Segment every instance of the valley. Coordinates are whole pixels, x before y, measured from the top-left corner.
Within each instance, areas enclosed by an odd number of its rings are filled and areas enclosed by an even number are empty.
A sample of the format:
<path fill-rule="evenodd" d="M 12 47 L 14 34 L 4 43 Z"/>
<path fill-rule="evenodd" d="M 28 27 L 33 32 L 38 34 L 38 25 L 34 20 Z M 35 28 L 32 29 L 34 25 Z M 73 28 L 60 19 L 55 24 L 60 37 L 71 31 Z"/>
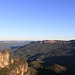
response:
<path fill-rule="evenodd" d="M 49 74 L 54 75 L 75 75 L 75 40 L 64 41 L 60 40 L 56 40 L 50 41 L 52 40 L 46 40 L 42 41 L 35 41 L 27 42 L 27 45 L 26 43 L 22 45 L 22 44 L 19 46 L 17 46 L 13 43 L 15 46 L 14 48 L 8 49 L 9 53 L 9 55 L 10 59 L 14 59 L 15 57 L 15 59 L 26 60 L 28 62 L 28 66 L 30 70 L 30 75 L 51 75 Z M 22 43 L 21 41 L 19 44 Z M 10 41 L 9 43 L 11 43 Z M 7 42 L 6 44 L 8 44 Z"/>
<path fill-rule="evenodd" d="M 32 41 L 0 41 L 0 49 L 1 51 L 5 49 L 12 49 L 16 47 L 25 45 L 30 43 Z"/>

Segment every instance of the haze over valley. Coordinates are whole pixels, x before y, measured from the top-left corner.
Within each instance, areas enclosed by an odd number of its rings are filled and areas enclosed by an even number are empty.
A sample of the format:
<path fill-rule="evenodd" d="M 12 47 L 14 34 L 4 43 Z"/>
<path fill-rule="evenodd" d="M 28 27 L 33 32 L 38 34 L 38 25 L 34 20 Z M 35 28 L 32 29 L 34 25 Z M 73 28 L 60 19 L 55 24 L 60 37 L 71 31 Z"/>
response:
<path fill-rule="evenodd" d="M 32 41 L 0 41 L 0 50 L 8 49 L 12 49 L 16 47 L 25 45 L 30 43 Z"/>

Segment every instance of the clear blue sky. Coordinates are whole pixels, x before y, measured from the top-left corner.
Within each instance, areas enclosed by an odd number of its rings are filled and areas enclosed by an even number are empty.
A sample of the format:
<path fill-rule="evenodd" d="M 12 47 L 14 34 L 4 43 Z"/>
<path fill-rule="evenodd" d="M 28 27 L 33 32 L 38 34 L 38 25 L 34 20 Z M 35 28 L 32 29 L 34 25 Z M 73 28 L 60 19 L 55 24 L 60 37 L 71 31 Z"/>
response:
<path fill-rule="evenodd" d="M 75 0 L 0 0 L 0 40 L 59 40 L 57 39 L 62 40 L 66 40 L 75 39 Z"/>

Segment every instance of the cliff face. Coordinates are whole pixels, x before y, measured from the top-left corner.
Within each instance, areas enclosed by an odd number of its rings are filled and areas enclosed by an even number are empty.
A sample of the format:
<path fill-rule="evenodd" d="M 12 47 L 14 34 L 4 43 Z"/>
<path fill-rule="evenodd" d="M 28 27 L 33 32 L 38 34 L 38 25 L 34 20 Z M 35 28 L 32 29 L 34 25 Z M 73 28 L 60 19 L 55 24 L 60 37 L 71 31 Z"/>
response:
<path fill-rule="evenodd" d="M 9 65 L 9 52 L 6 50 L 2 51 L 4 52 L 0 52 L 0 67 L 3 68 Z"/>
<path fill-rule="evenodd" d="M 39 44 L 46 43 L 66 43 L 70 44 L 71 43 L 75 43 L 75 40 L 66 41 L 58 40 L 45 40 L 43 41 L 35 41 L 37 42 L 32 41 L 31 43 L 41 43 Z"/>
<path fill-rule="evenodd" d="M 44 40 L 44 41 L 41 42 L 44 43 L 71 43 L 71 41 L 67 41 L 55 40 L 52 41 L 48 40 Z"/>
<path fill-rule="evenodd" d="M 10 65 L 8 68 L 9 72 L 6 74 L 11 75 L 30 75 L 30 72 L 28 68 L 28 63 L 27 62 L 23 60 L 24 61 L 20 60 L 14 60 L 14 61 L 13 65 L 11 62 Z"/>
<path fill-rule="evenodd" d="M 30 72 L 28 68 L 28 64 L 25 60 L 13 59 L 9 60 L 9 52 L 6 50 L 2 51 L 4 52 L 0 52 L 0 75 L 30 75 Z"/>

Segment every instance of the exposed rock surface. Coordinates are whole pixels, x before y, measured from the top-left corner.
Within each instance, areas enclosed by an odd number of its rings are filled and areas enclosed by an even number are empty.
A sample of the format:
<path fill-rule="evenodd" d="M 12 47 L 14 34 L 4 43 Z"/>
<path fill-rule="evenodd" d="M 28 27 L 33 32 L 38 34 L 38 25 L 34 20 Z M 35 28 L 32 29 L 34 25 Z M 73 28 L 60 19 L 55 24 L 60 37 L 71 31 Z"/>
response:
<path fill-rule="evenodd" d="M 15 59 L 13 64 L 10 63 L 10 64 L 9 68 L 8 68 L 10 72 L 6 73 L 9 75 L 30 75 L 30 71 L 28 69 L 28 63 L 27 62 L 23 60 L 24 61 L 18 60 L 17 62 Z"/>
<path fill-rule="evenodd" d="M 28 63 L 24 60 L 14 59 L 10 59 L 9 61 L 9 54 L 8 50 L 4 50 L 3 52 L 0 52 L 0 75 L 30 75 L 30 70 L 28 68 Z"/>
<path fill-rule="evenodd" d="M 33 41 L 30 43 L 41 43 L 39 44 L 46 43 L 69 43 L 67 44 L 71 43 L 75 43 L 75 40 L 66 41 L 58 40 L 46 40 L 42 41 L 35 41 L 37 42 Z"/>
<path fill-rule="evenodd" d="M 0 67 L 3 68 L 9 65 L 9 52 L 6 50 L 2 51 L 4 52 L 0 52 Z"/>

